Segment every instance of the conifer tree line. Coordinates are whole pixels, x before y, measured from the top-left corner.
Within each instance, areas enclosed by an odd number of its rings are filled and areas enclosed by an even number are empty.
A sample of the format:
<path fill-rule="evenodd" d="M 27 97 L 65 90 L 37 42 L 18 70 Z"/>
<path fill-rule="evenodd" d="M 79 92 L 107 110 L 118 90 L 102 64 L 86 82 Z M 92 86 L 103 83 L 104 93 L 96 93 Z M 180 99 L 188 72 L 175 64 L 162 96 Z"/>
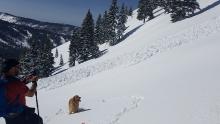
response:
<path fill-rule="evenodd" d="M 91 59 L 99 57 L 100 53 L 98 46 L 99 44 L 108 43 L 112 46 L 117 44 L 123 39 L 126 28 L 125 24 L 127 21 L 128 16 L 132 16 L 133 12 L 132 7 L 129 8 L 123 4 L 120 6 L 118 5 L 117 0 L 112 0 L 112 2 L 108 10 L 107 10 L 102 14 L 99 15 L 95 22 L 94 21 L 91 11 L 89 9 L 86 15 L 81 26 L 81 30 L 79 34 L 73 35 L 73 39 L 71 42 L 69 49 L 70 55 L 69 59 L 69 63 L 70 67 L 75 65 L 75 62 L 78 61 L 79 63 L 87 61 Z M 144 24 L 148 20 L 154 19 L 154 11 L 158 6 L 164 9 L 167 14 L 168 12 L 171 16 L 171 21 L 174 22 L 181 20 L 194 13 L 195 9 L 199 9 L 199 3 L 195 0 L 139 0 L 137 13 L 138 11 L 137 20 L 143 20 Z"/>
<path fill-rule="evenodd" d="M 153 11 L 155 9 L 158 7 L 162 7 L 165 11 L 165 12 L 170 14 L 171 18 L 171 21 L 174 22 L 179 21 L 186 18 L 192 14 L 194 14 L 194 13 L 196 9 L 200 9 L 199 4 L 196 0 L 139 0 L 138 7 L 138 14 L 137 19 L 139 20 L 143 20 L 144 24 L 146 21 L 146 19 L 150 20 L 154 18 Z"/>
<path fill-rule="evenodd" d="M 101 53 L 101 51 L 99 51 L 98 45 L 106 43 L 109 43 L 109 45 L 114 45 L 120 42 L 121 40 L 124 36 L 124 31 L 128 28 L 124 25 L 127 21 L 128 16 L 132 16 L 133 12 L 132 7 L 125 6 L 125 4 L 123 4 L 119 7 L 117 0 L 112 0 L 112 2 L 108 10 L 106 10 L 103 14 L 99 14 L 95 22 L 92 15 L 92 13 L 89 9 L 88 11 L 85 18 L 84 19 L 81 26 L 81 30 L 79 34 L 75 34 L 73 35 L 73 39 L 70 44 L 69 51 L 69 65 L 70 67 L 75 66 L 76 60 L 79 64 L 80 63 L 87 61 L 91 59 L 99 57 Z"/>
<path fill-rule="evenodd" d="M 39 37 L 42 37 L 40 36 L 31 36 L 33 37 L 29 39 L 30 43 L 30 48 L 26 49 L 24 53 L 22 54 L 20 58 L 20 62 L 22 70 L 22 74 L 26 75 L 30 74 L 34 72 L 40 77 L 46 77 L 50 76 L 54 68 L 53 66 L 54 62 L 54 58 L 52 53 L 51 52 L 53 45 L 48 37 L 44 37 L 44 42 L 40 41 L 39 42 Z"/>
<path fill-rule="evenodd" d="M 92 13 L 89 9 L 84 19 L 83 20 L 80 31 L 77 33 L 74 32 L 72 36 L 72 41 L 70 41 L 69 52 L 69 67 L 75 66 L 76 62 L 80 63 L 99 57 L 102 53 L 102 51 L 99 51 L 98 45 L 102 44 L 107 43 L 112 46 L 118 43 L 123 40 L 125 31 L 127 27 L 125 25 L 127 21 L 128 17 L 133 15 L 133 11 L 132 7 L 127 7 L 124 3 L 119 6 L 117 0 L 112 0 L 109 9 L 98 15 L 98 18 L 94 20 Z M 51 52 L 53 45 L 48 37 L 44 37 L 44 42 L 38 40 L 40 36 L 33 36 L 29 39 L 30 41 L 30 49 L 25 50 L 24 54 L 20 58 L 22 69 L 23 74 L 30 74 L 33 70 L 37 70 L 40 77 L 46 77 L 50 76 L 54 69 L 53 65 L 54 63 L 54 58 Z M 138 11 L 137 19 L 142 20 L 145 24 L 146 20 L 152 20 L 155 16 L 153 11 L 157 8 L 160 7 L 164 9 L 166 13 L 169 13 L 171 17 L 171 21 L 174 22 L 181 20 L 189 16 L 194 13 L 196 9 L 200 9 L 199 4 L 196 0 L 139 0 L 138 4 L 137 13 Z M 60 53 L 60 66 L 64 65 L 63 61 L 63 57 Z M 55 58 L 58 58 L 59 54 L 56 48 L 55 54 Z"/>
<path fill-rule="evenodd" d="M 109 43 L 110 45 L 114 45 L 118 43 L 123 38 L 124 32 L 126 29 L 125 23 L 127 22 L 127 17 L 132 16 L 133 12 L 132 7 L 125 6 L 123 3 L 119 8 L 117 0 L 112 0 L 112 3 L 108 10 L 98 16 L 95 22 L 93 16 L 89 9 L 82 23 L 80 32 L 78 33 L 74 32 L 72 36 L 72 40 L 69 47 L 69 67 L 75 66 L 76 61 L 80 63 L 87 61 L 91 59 L 99 57 L 101 53 L 99 50 L 98 45 L 105 43 Z M 31 74 L 32 72 L 37 71 L 39 77 L 47 77 L 51 75 L 54 69 L 53 65 L 54 63 L 54 58 L 59 58 L 59 53 L 57 48 L 54 57 L 51 52 L 53 47 L 52 43 L 49 38 L 42 35 L 33 36 L 29 39 L 30 47 L 26 49 L 20 57 L 20 61 L 23 75 Z M 63 57 L 60 53 L 60 61 L 59 65 L 64 66 Z M 43 39 L 43 42 L 38 39 Z"/>
<path fill-rule="evenodd" d="M 79 63 L 87 61 L 94 58 L 98 57 L 100 54 L 98 47 L 99 44 L 108 43 L 112 46 L 117 44 L 123 39 L 126 28 L 125 24 L 127 21 L 128 16 L 132 16 L 133 12 L 132 7 L 129 8 L 123 4 L 120 6 L 118 5 L 117 0 L 113 0 L 108 10 L 106 10 L 103 14 L 99 14 L 99 15 L 95 22 L 94 21 L 91 11 L 89 10 L 86 15 L 81 26 L 81 30 L 79 34 L 73 35 L 73 39 L 71 42 L 69 49 L 70 54 L 69 59 L 69 63 L 70 67 L 75 65 L 75 62 L 78 61 Z M 171 21 L 174 22 L 181 20 L 194 13 L 195 9 L 199 9 L 199 3 L 195 0 L 139 0 L 137 13 L 138 11 L 137 20 L 143 20 L 144 24 L 148 20 L 154 19 L 154 11 L 158 6 L 164 9 L 167 14 L 168 12 L 171 16 Z"/>

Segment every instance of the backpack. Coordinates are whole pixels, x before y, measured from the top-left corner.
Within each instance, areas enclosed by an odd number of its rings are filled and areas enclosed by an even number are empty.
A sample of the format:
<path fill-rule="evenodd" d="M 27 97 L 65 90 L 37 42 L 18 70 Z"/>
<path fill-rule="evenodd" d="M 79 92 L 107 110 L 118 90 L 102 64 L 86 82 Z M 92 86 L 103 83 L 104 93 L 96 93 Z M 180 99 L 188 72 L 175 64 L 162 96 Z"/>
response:
<path fill-rule="evenodd" d="M 0 117 L 5 117 L 9 115 L 9 113 L 21 113 L 23 110 L 23 106 L 19 104 L 18 104 L 17 100 L 18 101 L 19 96 L 17 96 L 17 99 L 11 103 L 8 102 L 6 95 L 6 89 L 7 91 L 6 86 L 7 84 L 11 82 L 7 80 L 0 77 Z"/>

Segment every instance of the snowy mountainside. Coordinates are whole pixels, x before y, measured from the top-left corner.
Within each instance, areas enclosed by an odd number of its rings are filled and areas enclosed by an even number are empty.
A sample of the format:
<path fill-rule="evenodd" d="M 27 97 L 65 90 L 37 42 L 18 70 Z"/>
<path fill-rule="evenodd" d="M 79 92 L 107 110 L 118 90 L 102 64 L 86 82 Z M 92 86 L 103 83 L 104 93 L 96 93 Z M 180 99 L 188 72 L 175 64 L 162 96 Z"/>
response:
<path fill-rule="evenodd" d="M 42 42 L 42 44 L 46 37 L 49 37 L 54 46 L 56 46 L 62 44 L 61 39 L 62 36 L 58 34 L 52 33 L 48 31 L 44 30 L 31 28 L 26 26 L 17 25 L 12 23 L 9 23 L 5 21 L 0 20 L 0 57 L 5 58 L 17 57 L 20 56 L 20 52 L 25 48 L 29 48 L 29 39 L 31 39 L 33 37 L 38 37 L 38 40 Z M 66 40 L 68 40 L 67 38 Z"/>
<path fill-rule="evenodd" d="M 91 76 L 110 69 L 120 66 L 125 66 L 125 67 L 139 63 L 157 54 L 180 46 L 187 43 L 196 42 L 203 38 L 208 37 L 213 34 L 218 33 L 220 29 L 220 19 L 216 11 L 214 7 L 210 13 L 216 13 L 212 15 L 205 13 L 201 16 L 187 19 L 180 22 L 175 23 L 171 23 L 169 15 L 162 14 L 163 12 L 162 10 L 157 13 L 160 16 L 151 21 L 147 22 L 144 26 L 141 21 L 137 21 L 135 16 L 131 18 L 129 18 L 128 25 L 129 28 L 127 29 L 126 33 L 129 33 L 136 29 L 136 31 L 129 35 L 129 37 L 119 44 L 113 47 L 107 47 L 109 52 L 102 57 L 97 60 L 92 60 L 81 65 L 69 69 L 65 72 L 59 76 L 55 76 L 50 78 L 45 79 L 45 82 L 52 82 L 50 83 L 42 83 L 42 87 L 48 87 L 54 88 L 65 85 L 69 83 L 72 83 L 86 77 Z M 68 63 L 68 56 L 63 53 L 66 57 L 65 58 L 64 63 Z M 68 46 L 66 49 L 62 47 L 62 51 L 64 50 L 68 51 Z M 56 62 L 59 62 L 59 56 L 56 60 Z M 198 25 L 198 20 L 202 21 Z M 138 13 L 134 12 L 134 16 Z M 201 7 L 206 5 L 201 4 Z M 163 22 L 162 25 L 158 22 Z M 67 69 L 68 65 L 64 67 Z M 60 80 L 57 82 L 54 80 Z M 204 15 L 206 19 L 204 19 Z M 155 32 L 157 33 L 150 33 Z"/>
<path fill-rule="evenodd" d="M 1 13 L 0 14 L 0 19 L 4 21 L 6 21 L 11 23 L 15 23 L 17 21 L 16 17 L 12 16 L 9 15 L 11 14 Z"/>
<path fill-rule="evenodd" d="M 55 60 L 54 67 L 56 68 L 54 73 L 53 74 L 53 75 L 64 71 L 68 69 L 69 67 L 69 62 L 68 64 L 69 58 L 69 49 L 70 41 L 67 42 L 62 45 L 58 46 L 52 50 L 52 52 L 54 56 L 54 62 Z M 62 66 L 60 66 L 60 64 L 61 54 L 63 59 L 64 65 Z M 58 56 L 56 59 L 55 54 L 57 48 L 58 52 Z"/>
<path fill-rule="evenodd" d="M 75 32 L 79 30 L 79 27 L 71 25 L 66 24 L 52 23 L 48 22 L 44 22 L 32 19 L 21 17 L 6 13 L 0 12 L 0 20 L 6 21 L 10 23 L 14 23 L 14 24 L 27 26 L 32 28 L 39 29 L 47 30 L 54 33 L 66 35 L 71 35 Z"/>
<path fill-rule="evenodd" d="M 4 13 L 0 12 L 0 51 L 3 51 L 0 53 L 0 57 L 4 58 L 17 57 L 19 56 L 21 50 L 25 47 L 29 47 L 29 42 L 28 40 L 33 37 L 38 37 L 38 40 L 43 41 L 45 37 L 49 37 L 54 46 L 57 46 L 62 44 L 68 41 L 72 40 L 72 34 L 77 32 L 79 31 L 79 27 L 68 25 L 55 23 L 43 22 L 31 19 L 16 16 L 6 13 Z M 16 51 L 14 52 L 9 52 L 11 51 Z"/>
<path fill-rule="evenodd" d="M 220 58 L 218 57 L 220 52 L 220 12 L 220 0 L 212 0 L 206 1 L 202 0 L 198 0 L 201 6 L 203 12 L 195 16 L 176 23 L 171 23 L 169 15 L 164 14 L 162 10 L 157 12 L 157 17 L 143 25 L 142 22 L 136 20 L 135 14 L 129 19 L 126 39 L 115 46 L 111 47 L 104 45 L 103 47 L 108 48 L 108 52 L 100 58 L 94 59 L 70 68 L 62 67 L 68 70 L 54 75 L 48 78 L 39 80 L 39 86 L 38 95 L 40 110 L 40 114 L 43 118 L 45 124 L 70 124 L 74 123 L 79 124 L 136 124 L 134 123 L 148 124 L 218 124 L 220 118 L 219 114 L 220 110 L 220 83 L 219 85 L 220 77 Z M 77 94 L 83 98 L 80 104 L 80 112 L 72 115 L 68 115 L 68 99 Z M 64 63 L 68 64 L 68 54 L 65 52 L 68 51 L 68 43 L 58 47 L 58 51 L 64 56 Z M 31 97 L 28 101 L 28 105 L 35 106 L 35 100 Z M 59 56 L 55 62 L 58 62 Z"/>

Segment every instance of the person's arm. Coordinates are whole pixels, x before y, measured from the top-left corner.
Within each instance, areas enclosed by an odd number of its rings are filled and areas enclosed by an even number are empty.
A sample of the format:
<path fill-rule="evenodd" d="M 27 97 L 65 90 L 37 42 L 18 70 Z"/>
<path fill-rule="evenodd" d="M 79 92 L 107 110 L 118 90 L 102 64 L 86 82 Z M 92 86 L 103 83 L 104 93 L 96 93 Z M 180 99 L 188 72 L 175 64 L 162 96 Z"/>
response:
<path fill-rule="evenodd" d="M 32 76 L 34 77 L 30 80 L 32 81 L 32 85 L 30 89 L 29 89 L 25 95 L 29 97 L 33 97 L 36 91 L 37 87 L 37 83 L 38 77 L 36 76 Z"/>
<path fill-rule="evenodd" d="M 30 75 L 23 77 L 24 78 L 20 81 L 25 84 L 31 83 L 30 82 L 30 81 L 33 77 L 33 75 Z"/>

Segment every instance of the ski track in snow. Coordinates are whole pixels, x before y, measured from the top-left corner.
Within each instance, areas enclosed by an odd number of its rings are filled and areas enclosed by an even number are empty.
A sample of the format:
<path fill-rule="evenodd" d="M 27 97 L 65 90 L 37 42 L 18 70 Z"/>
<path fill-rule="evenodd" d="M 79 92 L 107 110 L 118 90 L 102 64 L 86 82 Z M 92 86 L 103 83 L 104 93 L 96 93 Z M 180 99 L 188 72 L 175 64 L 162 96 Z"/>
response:
<path fill-rule="evenodd" d="M 114 119 L 112 121 L 111 120 L 109 124 L 115 124 L 119 123 L 120 118 L 122 117 L 129 112 L 137 108 L 138 108 L 139 105 L 142 99 L 143 101 L 144 97 L 131 96 L 133 97 L 131 97 L 132 99 L 132 105 L 128 107 L 124 107 L 119 113 L 115 114 Z"/>
<path fill-rule="evenodd" d="M 140 96 L 132 96 L 128 97 L 121 97 L 113 98 L 106 100 L 103 99 L 101 103 L 108 104 L 108 105 L 114 103 L 112 104 L 123 102 L 123 103 L 119 105 L 121 109 L 117 110 L 117 108 L 116 108 L 115 112 L 111 113 L 113 114 L 108 117 L 110 118 L 105 119 L 101 119 L 95 122 L 94 122 L 87 120 L 83 120 L 82 123 L 89 124 L 89 123 L 93 124 L 118 124 L 121 118 L 130 112 L 138 108 L 138 107 L 141 103 L 142 100 L 144 100 L 144 97 Z M 61 115 L 65 115 L 67 114 L 61 107 L 60 109 L 56 109 L 58 110 L 54 113 L 50 115 L 44 116 L 44 122 L 45 124 L 50 123 L 55 118 L 60 116 Z M 81 114 L 80 112 L 77 114 Z M 70 116 L 70 115 L 68 115 L 66 116 Z"/>
<path fill-rule="evenodd" d="M 117 104 L 117 106 L 113 108 L 112 107 L 113 112 L 109 112 L 107 116 L 105 113 L 101 113 L 105 115 L 106 116 L 104 118 L 101 118 L 98 120 L 91 121 L 90 119 L 86 120 L 83 120 L 82 123 L 89 124 L 118 124 L 120 123 L 120 119 L 127 114 L 128 114 L 136 109 L 141 105 L 141 101 L 145 100 L 144 99 L 144 97 L 140 96 L 131 96 L 129 97 L 118 97 L 110 98 L 107 100 L 102 100 L 102 101 L 105 105 L 112 105 Z M 102 116 L 101 114 L 100 116 Z"/>
<path fill-rule="evenodd" d="M 89 63 L 89 64 L 85 62 L 84 64 L 80 65 L 79 65 L 64 72 L 63 71 L 62 76 L 58 74 L 48 78 L 39 81 L 39 89 L 43 89 L 50 90 L 69 84 L 77 82 L 77 81 L 104 71 L 112 69 L 119 66 L 125 66 L 125 67 L 134 65 L 139 63 L 161 52 L 162 52 L 175 48 L 184 44 L 189 43 L 193 41 L 197 41 L 202 38 L 208 37 L 212 34 L 220 32 L 220 17 L 215 17 L 208 21 L 201 24 L 195 25 L 192 27 L 184 30 L 174 35 L 165 37 L 143 47 L 143 48 L 136 51 L 129 52 L 110 59 L 106 59 L 98 62 L 94 62 L 97 60 L 94 60 L 93 64 Z"/>
<path fill-rule="evenodd" d="M 44 119 L 43 119 L 45 124 L 49 123 L 51 120 L 57 116 L 65 114 L 65 111 L 62 109 L 58 109 L 56 113 L 54 115 L 50 116 L 45 116 Z"/>

